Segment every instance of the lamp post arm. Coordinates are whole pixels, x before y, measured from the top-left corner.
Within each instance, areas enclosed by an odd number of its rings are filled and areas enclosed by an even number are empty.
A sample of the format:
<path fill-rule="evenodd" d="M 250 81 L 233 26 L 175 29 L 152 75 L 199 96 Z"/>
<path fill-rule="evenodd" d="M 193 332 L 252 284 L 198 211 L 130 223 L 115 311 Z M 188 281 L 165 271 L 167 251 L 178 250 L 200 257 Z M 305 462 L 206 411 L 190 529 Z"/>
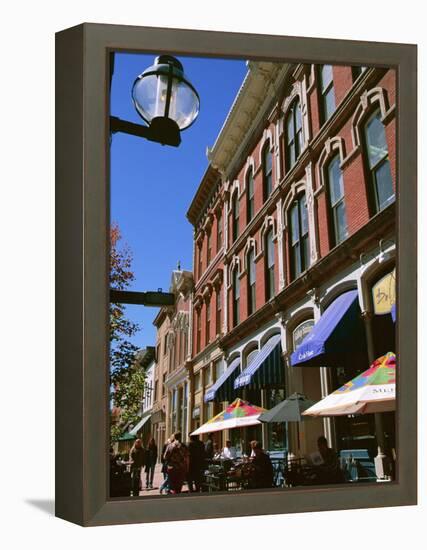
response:
<path fill-rule="evenodd" d="M 151 139 L 150 132 L 150 128 L 146 126 L 140 125 L 132 122 L 126 121 L 114 116 L 110 116 L 110 132 L 115 133 L 119 132 L 149 139 Z"/>
<path fill-rule="evenodd" d="M 158 291 L 156 292 L 151 291 L 145 292 L 125 291 L 114 289 L 110 289 L 110 301 L 114 303 L 118 303 L 140 305 L 151 307 L 173 306 L 175 303 L 175 297 L 173 293 L 166 293 Z"/>

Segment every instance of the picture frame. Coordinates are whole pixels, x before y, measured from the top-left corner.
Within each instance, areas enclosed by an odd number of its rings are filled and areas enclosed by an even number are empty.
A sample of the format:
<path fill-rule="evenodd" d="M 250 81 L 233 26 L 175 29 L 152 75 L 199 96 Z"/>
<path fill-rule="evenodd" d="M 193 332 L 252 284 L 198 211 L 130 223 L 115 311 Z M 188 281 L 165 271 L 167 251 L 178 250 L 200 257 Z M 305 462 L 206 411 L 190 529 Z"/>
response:
<path fill-rule="evenodd" d="M 415 45 L 155 28 L 87 23 L 56 33 L 56 388 L 56 516 L 83 526 L 166 521 L 408 505 L 417 503 L 417 285 L 417 226 L 416 219 L 417 197 L 417 49 Z M 178 496 L 165 499 L 108 499 L 108 477 L 109 375 L 108 371 L 109 235 L 109 67 L 111 51 L 167 53 L 218 57 L 318 63 L 357 64 L 396 68 L 397 86 L 397 252 L 397 351 L 399 358 L 397 429 L 398 459 L 396 481 L 371 485 L 293 488 L 281 491 L 265 489 L 247 493 Z M 405 182 L 403 191 L 398 182 Z"/>

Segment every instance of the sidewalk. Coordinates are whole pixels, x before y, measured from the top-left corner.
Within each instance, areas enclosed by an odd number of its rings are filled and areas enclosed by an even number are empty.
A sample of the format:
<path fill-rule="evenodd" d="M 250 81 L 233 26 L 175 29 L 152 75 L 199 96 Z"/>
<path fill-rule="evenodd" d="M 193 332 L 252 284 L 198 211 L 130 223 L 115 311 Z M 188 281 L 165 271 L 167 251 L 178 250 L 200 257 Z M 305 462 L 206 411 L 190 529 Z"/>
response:
<path fill-rule="evenodd" d="M 161 472 L 161 465 L 160 463 L 156 465 L 155 470 L 153 482 L 153 489 L 145 489 L 146 483 L 146 474 L 143 468 L 141 475 L 142 485 L 143 490 L 138 495 L 142 497 L 147 496 L 160 495 L 159 488 L 163 481 L 163 475 Z M 182 492 L 188 492 L 188 488 L 186 484 L 184 484 Z"/>

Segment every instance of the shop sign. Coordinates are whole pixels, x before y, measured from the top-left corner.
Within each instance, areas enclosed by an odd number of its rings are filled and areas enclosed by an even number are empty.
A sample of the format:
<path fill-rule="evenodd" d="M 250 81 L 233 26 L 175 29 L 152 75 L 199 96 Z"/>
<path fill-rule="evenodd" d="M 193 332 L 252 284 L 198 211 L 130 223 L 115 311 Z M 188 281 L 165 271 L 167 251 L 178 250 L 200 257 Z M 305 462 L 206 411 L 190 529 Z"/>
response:
<path fill-rule="evenodd" d="M 392 307 L 396 300 L 395 275 L 395 270 L 381 278 L 373 287 L 372 292 L 374 308 L 374 313 L 377 315 L 382 315 L 391 313 Z"/>
<path fill-rule="evenodd" d="M 196 407 L 193 409 L 192 418 L 195 419 L 196 419 L 200 417 L 200 407 Z"/>
<path fill-rule="evenodd" d="M 311 330 L 314 325 L 314 320 L 310 319 L 300 324 L 293 332 L 293 349 L 295 350 L 303 341 L 305 337 L 309 334 Z"/>

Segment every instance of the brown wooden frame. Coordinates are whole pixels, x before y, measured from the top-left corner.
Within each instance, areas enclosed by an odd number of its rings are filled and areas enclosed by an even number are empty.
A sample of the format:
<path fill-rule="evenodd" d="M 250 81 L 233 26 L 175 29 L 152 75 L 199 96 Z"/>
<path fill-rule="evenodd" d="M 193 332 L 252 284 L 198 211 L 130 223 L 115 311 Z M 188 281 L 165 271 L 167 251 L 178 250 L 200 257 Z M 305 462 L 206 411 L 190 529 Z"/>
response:
<path fill-rule="evenodd" d="M 56 516 L 85 526 L 124 523 L 161 521 L 404 505 L 417 503 L 417 349 L 416 332 L 417 306 L 416 213 L 417 201 L 416 178 L 417 48 L 413 45 L 227 33 L 94 24 L 84 24 L 57 33 L 56 41 L 56 319 Z M 359 485 L 266 490 L 232 494 L 193 495 L 136 499 L 108 500 L 108 431 L 109 415 L 108 352 L 109 156 L 109 54 L 111 50 L 120 51 L 187 54 L 204 56 L 319 63 L 356 64 L 395 68 L 397 72 L 398 182 L 404 182 L 403 192 L 397 186 L 398 290 L 398 351 L 400 371 L 398 394 L 397 434 L 399 457 L 397 482 Z"/>

